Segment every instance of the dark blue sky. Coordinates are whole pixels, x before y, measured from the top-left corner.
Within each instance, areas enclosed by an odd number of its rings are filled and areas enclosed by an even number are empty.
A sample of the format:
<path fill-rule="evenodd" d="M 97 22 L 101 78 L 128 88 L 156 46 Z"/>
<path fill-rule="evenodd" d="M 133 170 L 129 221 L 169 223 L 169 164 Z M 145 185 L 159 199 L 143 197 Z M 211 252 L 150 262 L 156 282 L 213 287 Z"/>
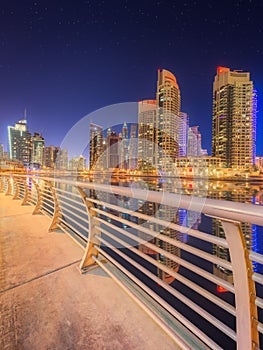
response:
<path fill-rule="evenodd" d="M 158 68 L 166 68 L 174 73 L 180 86 L 182 99 L 182 110 L 189 113 L 191 125 L 199 125 L 203 136 L 203 147 L 211 149 L 212 82 L 218 65 L 250 71 L 252 79 L 258 92 L 258 131 L 257 154 L 263 154 L 262 130 L 263 72 L 263 41 L 262 26 L 263 0 L 227 1 L 109 1 L 24 1 L 2 1 L 0 9 L 0 142 L 6 143 L 6 126 L 13 123 L 22 116 L 24 108 L 27 107 L 30 132 L 42 132 L 47 144 L 59 145 L 67 132 L 80 118 L 97 109 L 114 103 L 137 101 L 146 98 L 155 98 L 155 93 Z"/>

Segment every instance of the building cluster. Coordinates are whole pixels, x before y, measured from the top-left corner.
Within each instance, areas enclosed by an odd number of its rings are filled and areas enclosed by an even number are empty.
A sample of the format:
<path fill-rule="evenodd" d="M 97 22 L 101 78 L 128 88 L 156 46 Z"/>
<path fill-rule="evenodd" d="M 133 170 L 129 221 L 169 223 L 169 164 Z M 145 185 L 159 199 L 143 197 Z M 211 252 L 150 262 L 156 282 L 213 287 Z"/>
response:
<path fill-rule="evenodd" d="M 136 168 L 142 171 L 177 175 L 210 175 L 225 176 L 224 169 L 228 169 L 228 173 L 251 171 L 256 164 L 255 150 L 256 142 L 256 111 L 257 105 L 256 92 L 250 79 L 250 73 L 241 71 L 232 71 L 228 68 L 218 67 L 213 86 L 212 146 L 212 156 L 208 156 L 207 150 L 202 148 L 202 137 L 198 126 L 189 126 L 189 115 L 181 110 L 181 97 L 179 85 L 174 75 L 166 70 L 158 70 L 157 86 L 155 99 L 142 100 L 138 104 L 138 135 L 136 147 L 132 147 L 132 137 L 127 141 L 128 130 L 125 123 L 119 136 L 114 131 L 108 130 L 106 139 L 103 135 L 103 127 L 94 124 L 90 124 L 90 169 Z M 133 167 L 127 160 L 126 156 L 133 159 Z"/>
<path fill-rule="evenodd" d="M 0 144 L 0 160 L 6 164 L 11 161 L 21 163 L 26 167 L 32 169 L 48 169 L 71 170 L 84 170 L 86 167 L 86 159 L 82 156 L 76 157 L 69 160 L 68 157 L 68 153 L 67 149 L 62 149 L 56 146 L 45 146 L 45 140 L 41 134 L 36 132 L 32 135 L 28 129 L 26 117 L 25 118 L 15 123 L 14 126 L 8 126 L 8 136 L 9 152 L 4 152 L 3 144 Z"/>
<path fill-rule="evenodd" d="M 124 123 L 120 132 L 110 128 L 104 131 L 102 126 L 90 122 L 89 168 L 94 171 L 119 169 L 117 170 L 137 170 L 148 173 L 186 176 L 193 175 L 213 175 L 222 176 L 226 174 L 225 169 L 233 173 L 262 169 L 262 158 L 256 158 L 256 115 L 257 103 L 256 92 L 250 77 L 250 73 L 236 70 L 232 71 L 225 67 L 218 67 L 213 86 L 212 145 L 212 155 L 208 156 L 207 150 L 202 148 L 202 137 L 198 126 L 189 126 L 189 115 L 181 110 L 181 95 L 179 86 L 175 76 L 167 70 L 158 70 L 158 76 L 155 99 L 142 100 L 138 102 L 138 124 L 128 124 Z M 70 170 L 85 170 L 85 158 L 81 156 L 68 160 L 68 150 L 53 146 L 45 147 L 45 141 L 41 134 L 37 133 L 32 134 L 28 131 L 26 118 L 8 127 L 9 155 L 10 160 L 18 160 L 28 167 Z M 1 145 L 0 146 L 0 158 L 8 158 Z"/>
<path fill-rule="evenodd" d="M 104 169 L 122 169 L 124 170 L 137 168 L 137 125 L 133 123 L 130 127 L 130 136 L 127 123 L 124 123 L 120 133 L 115 130 L 108 128 L 104 137 L 103 132 L 103 127 L 90 122 L 90 145 L 89 149 L 90 153 L 90 169 L 94 171 L 100 171 Z"/>

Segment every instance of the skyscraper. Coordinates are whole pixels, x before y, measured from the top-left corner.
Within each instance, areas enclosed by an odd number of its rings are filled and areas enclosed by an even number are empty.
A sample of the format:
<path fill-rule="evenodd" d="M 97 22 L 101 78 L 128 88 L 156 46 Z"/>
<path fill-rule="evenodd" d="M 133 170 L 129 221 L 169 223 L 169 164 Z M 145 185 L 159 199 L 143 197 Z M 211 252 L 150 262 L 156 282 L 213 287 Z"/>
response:
<path fill-rule="evenodd" d="M 113 131 L 109 128 L 107 131 L 107 168 L 110 169 L 118 168 L 120 159 L 119 156 L 119 137 L 115 131 Z"/>
<path fill-rule="evenodd" d="M 156 167 L 158 147 L 157 142 L 157 121 L 156 104 L 156 100 L 143 100 L 138 103 L 138 167 L 143 168 Z"/>
<path fill-rule="evenodd" d="M 32 152 L 32 138 L 31 134 L 27 129 L 27 120 L 23 119 L 18 121 L 14 126 L 8 126 L 8 137 L 9 147 L 10 159 L 16 159 L 22 162 L 24 165 L 29 166 L 31 162 Z"/>
<path fill-rule="evenodd" d="M 40 167 L 44 165 L 44 153 L 45 141 L 43 137 L 38 133 L 34 133 L 34 135 L 32 138 L 32 160 L 33 166 L 38 167 Z"/>
<path fill-rule="evenodd" d="M 189 121 L 189 117 L 187 113 L 182 112 L 181 111 L 179 115 L 180 119 L 179 136 L 179 157 L 183 157 L 187 156 L 188 143 L 188 139 Z"/>
<path fill-rule="evenodd" d="M 130 128 L 130 132 L 129 151 L 129 169 L 136 169 L 138 164 L 138 152 L 137 133 L 137 126 L 136 124 L 132 124 Z"/>
<path fill-rule="evenodd" d="M 129 157 L 128 150 L 129 146 L 128 131 L 128 127 L 126 121 L 123 125 L 121 134 L 119 136 L 119 146 L 120 164 L 120 168 L 124 169 L 128 169 L 128 155 Z"/>
<path fill-rule="evenodd" d="M 180 106 L 181 100 L 179 87 L 175 77 L 171 72 L 164 70 L 158 70 L 158 75 L 156 99 L 157 103 L 157 119 L 158 141 L 159 150 L 158 155 L 158 165 L 160 170 L 166 172 L 171 172 L 173 168 L 173 164 L 176 158 L 179 154 L 179 136 L 180 120 L 179 116 L 180 112 Z"/>
<path fill-rule="evenodd" d="M 53 168 L 55 167 L 55 164 L 58 152 L 61 150 L 59 149 L 61 148 L 50 145 L 52 146 L 45 147 L 44 152 L 44 164 L 46 167 Z"/>
<path fill-rule="evenodd" d="M 102 161 L 101 157 L 103 150 L 103 133 L 102 135 L 103 128 L 100 126 L 93 123 L 90 123 L 90 160 L 89 158 L 90 169 L 94 169 L 96 167 L 97 169 L 102 167 L 101 161 Z"/>
<path fill-rule="evenodd" d="M 61 170 L 68 170 L 68 151 L 65 147 L 64 149 L 59 149 L 58 154 L 57 152 L 56 162 L 55 167 L 56 165 L 56 169 Z"/>
<path fill-rule="evenodd" d="M 251 81 L 249 72 L 236 71 L 230 71 L 230 69 L 225 67 L 218 67 L 213 86 L 213 110 L 212 133 L 212 155 L 221 158 L 223 166 L 230 168 L 250 168 L 255 162 L 255 150 L 256 128 L 256 93 L 253 86 L 253 82 Z"/>
<path fill-rule="evenodd" d="M 188 135 L 188 151 L 187 155 L 190 157 L 192 157 L 201 156 L 202 154 L 201 149 L 202 151 L 201 140 L 201 134 L 199 130 L 198 131 L 199 126 L 193 126 L 189 128 Z"/>

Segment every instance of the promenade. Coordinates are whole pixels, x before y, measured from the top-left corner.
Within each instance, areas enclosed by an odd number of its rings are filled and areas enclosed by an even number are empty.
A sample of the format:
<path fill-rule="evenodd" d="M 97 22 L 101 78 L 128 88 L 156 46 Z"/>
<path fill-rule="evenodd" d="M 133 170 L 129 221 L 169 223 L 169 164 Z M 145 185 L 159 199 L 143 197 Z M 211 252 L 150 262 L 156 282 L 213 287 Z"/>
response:
<path fill-rule="evenodd" d="M 0 193 L 0 346 L 0 350 L 12 350 L 16 349 L 31 350 L 50 349 L 54 350 L 95 349 L 151 349 L 174 350 L 179 348 L 155 322 L 110 278 L 99 268 L 86 275 L 81 274 L 78 267 L 83 251 L 65 234 L 61 232 L 54 232 L 48 233 L 50 219 L 43 215 L 32 215 L 33 206 L 21 206 L 21 201 Z"/>

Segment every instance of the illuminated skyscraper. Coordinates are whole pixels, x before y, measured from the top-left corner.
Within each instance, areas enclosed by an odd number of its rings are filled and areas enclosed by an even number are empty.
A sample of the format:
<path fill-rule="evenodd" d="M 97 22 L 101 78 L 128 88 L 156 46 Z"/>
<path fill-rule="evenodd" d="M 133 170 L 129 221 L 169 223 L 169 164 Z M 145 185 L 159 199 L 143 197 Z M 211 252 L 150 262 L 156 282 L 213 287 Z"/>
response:
<path fill-rule="evenodd" d="M 173 168 L 173 164 L 176 158 L 179 154 L 179 149 L 180 111 L 180 104 L 181 100 L 180 95 L 180 90 L 175 77 L 172 73 L 166 70 L 158 70 L 157 95 L 156 93 L 157 109 L 157 119 L 158 141 L 159 150 L 158 155 L 158 165 L 160 170 L 166 172 L 171 172 Z"/>
<path fill-rule="evenodd" d="M 158 150 L 157 139 L 157 121 L 156 104 L 156 100 L 143 100 L 138 103 L 138 164 L 139 168 L 155 167 L 157 162 L 157 154 Z"/>
<path fill-rule="evenodd" d="M 102 135 L 103 128 L 100 126 L 93 123 L 90 123 L 90 158 L 89 162 L 90 166 L 90 169 L 94 169 L 94 168 L 98 169 L 102 167 L 102 161 L 101 157 L 103 152 L 103 133 Z"/>
<path fill-rule="evenodd" d="M 179 136 L 179 157 L 183 157 L 187 156 L 188 143 L 188 139 L 189 121 L 189 117 L 187 113 L 182 112 L 181 111 L 179 115 L 180 119 Z"/>
<path fill-rule="evenodd" d="M 54 168 L 58 152 L 59 152 L 60 149 L 61 148 L 50 145 L 52 146 L 45 147 L 44 152 L 44 164 L 45 166 L 50 168 Z"/>
<path fill-rule="evenodd" d="M 75 157 L 70 159 L 69 162 L 69 170 L 74 171 L 80 171 L 85 170 L 86 166 L 86 158 L 81 155 L 79 157 Z"/>
<path fill-rule="evenodd" d="M 228 68 L 222 67 L 218 67 L 213 86 L 213 110 L 212 133 L 212 156 L 221 157 L 223 166 L 235 168 L 247 168 L 252 166 L 255 162 L 256 117 L 256 93 L 253 87 L 253 83 L 250 79 L 250 72 L 232 71 Z"/>
<path fill-rule="evenodd" d="M 119 146 L 120 164 L 120 168 L 124 169 L 128 169 L 128 155 L 129 157 L 128 150 L 129 146 L 128 131 L 128 127 L 126 121 L 123 125 L 121 134 L 119 136 Z"/>
<path fill-rule="evenodd" d="M 43 137 L 38 133 L 34 133 L 34 135 L 32 138 L 32 162 L 34 167 L 40 167 L 44 165 L 44 151 L 45 141 Z"/>
<path fill-rule="evenodd" d="M 109 128 L 107 131 L 107 168 L 110 169 L 118 168 L 119 166 L 120 159 L 119 154 L 119 141 L 120 141 L 119 137 L 115 131 L 113 131 Z"/>
<path fill-rule="evenodd" d="M 27 120 L 23 119 L 18 121 L 14 126 L 8 126 L 8 133 L 9 149 L 10 159 L 16 159 L 22 162 L 24 165 L 29 166 L 31 162 L 32 152 L 32 138 L 31 134 L 27 129 Z"/>
<path fill-rule="evenodd" d="M 57 152 L 56 162 L 55 167 L 56 165 L 56 169 L 61 170 L 68 170 L 68 151 L 65 147 L 64 149 L 59 149 L 58 154 Z"/>
<path fill-rule="evenodd" d="M 130 132 L 129 151 L 129 169 L 136 169 L 138 164 L 138 151 L 137 132 L 137 126 L 136 124 L 132 124 L 130 127 Z"/>
<path fill-rule="evenodd" d="M 188 133 L 188 151 L 187 155 L 190 157 L 192 157 L 201 156 L 202 154 L 201 137 L 201 134 L 198 129 L 200 127 L 198 126 L 192 126 L 194 127 L 190 127 Z"/>

